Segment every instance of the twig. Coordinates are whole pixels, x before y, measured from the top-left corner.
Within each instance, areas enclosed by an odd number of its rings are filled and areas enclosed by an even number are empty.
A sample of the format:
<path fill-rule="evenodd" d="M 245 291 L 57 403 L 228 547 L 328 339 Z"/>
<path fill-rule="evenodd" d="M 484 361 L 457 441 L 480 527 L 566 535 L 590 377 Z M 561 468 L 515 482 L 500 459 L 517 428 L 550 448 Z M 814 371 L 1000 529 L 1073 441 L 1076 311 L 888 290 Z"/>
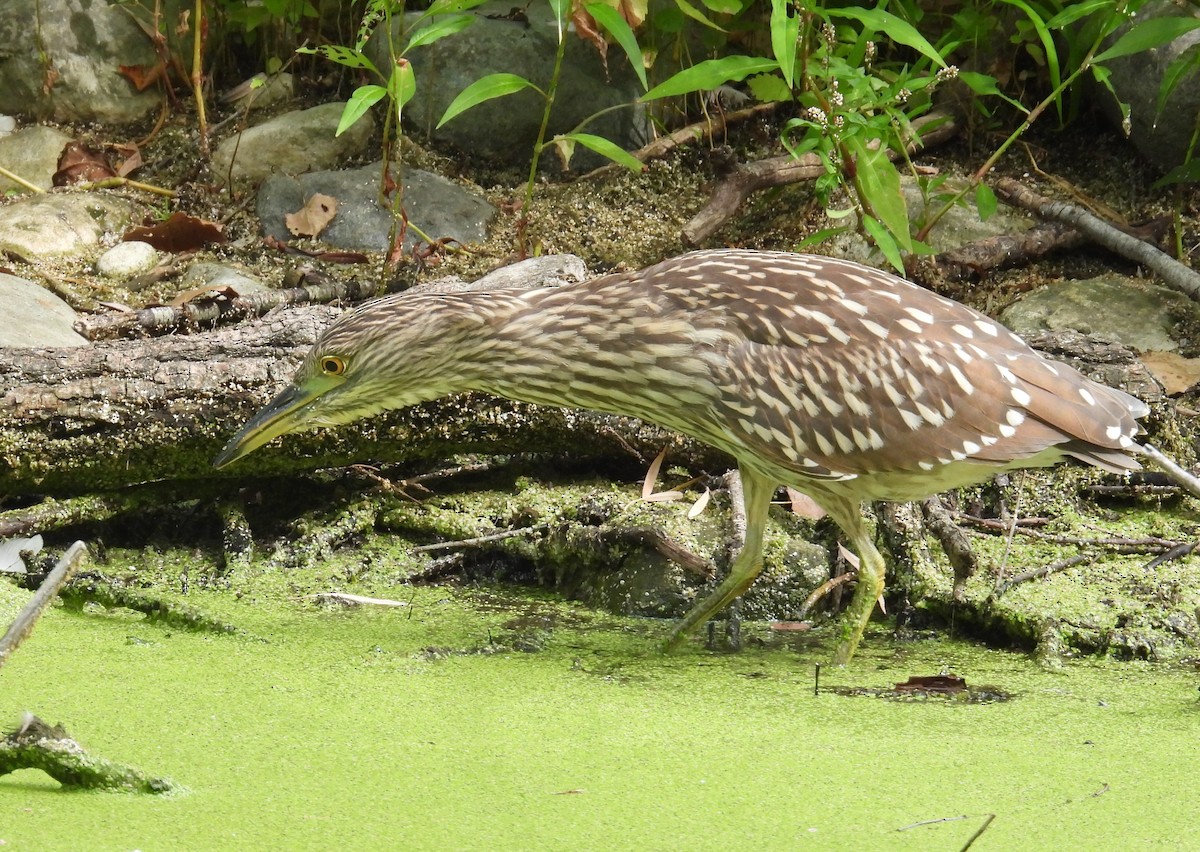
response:
<path fill-rule="evenodd" d="M 809 153 L 797 158 L 790 155 L 756 161 L 747 165 L 740 165 L 716 187 L 709 201 L 683 228 L 681 238 L 685 245 L 698 245 L 708 238 L 733 216 L 749 196 L 759 190 L 809 180 L 814 180 L 825 174 L 825 168 L 817 154 Z M 911 154 L 940 143 L 957 134 L 959 127 L 953 116 L 939 112 L 933 112 L 916 119 L 912 124 L 915 134 L 919 134 L 922 128 L 930 128 L 923 136 L 917 135 L 908 143 L 907 153 Z M 903 154 L 889 149 L 889 159 L 899 159 Z M 877 149 L 881 143 L 876 139 L 872 147 Z"/>
<path fill-rule="evenodd" d="M 1171 479 L 1194 496 L 1200 497 L 1200 480 L 1169 457 L 1152 445 L 1144 444 L 1140 446 L 1141 453 L 1151 460 Z"/>
<path fill-rule="evenodd" d="M 33 596 L 14 620 L 0 642 L 0 667 L 30 633 L 41 614 L 78 567 L 88 552 L 83 541 L 76 541 L 67 550 Z"/>
<path fill-rule="evenodd" d="M 0 177 L 3 177 L 36 194 L 44 194 L 45 190 L 33 184 L 11 171 L 0 165 Z"/>
<path fill-rule="evenodd" d="M 361 300 L 378 294 L 378 287 L 375 281 L 356 280 L 347 282 L 326 282 L 288 289 L 254 293 L 228 298 L 189 302 L 181 305 L 152 307 L 132 312 L 107 314 L 83 318 L 75 323 L 75 330 L 90 340 L 109 339 L 136 334 L 163 334 L 183 327 L 210 325 L 262 315 L 277 307 L 298 304 Z"/>
<path fill-rule="evenodd" d="M 803 620 L 812 607 L 828 594 L 848 582 L 857 579 L 857 571 L 849 571 L 831 578 L 815 589 L 805 600 L 800 607 L 797 614 L 797 620 Z"/>
<path fill-rule="evenodd" d="M 988 814 L 981 825 L 972 835 L 961 848 L 960 852 L 967 852 L 974 843 L 989 827 L 992 822 L 995 818 L 995 814 Z"/>
<path fill-rule="evenodd" d="M 777 103 L 764 103 L 727 113 L 722 113 L 685 126 L 654 140 L 636 151 L 631 152 L 632 156 L 643 163 L 664 157 L 679 147 L 708 138 L 712 138 L 723 132 L 728 127 L 772 112 L 777 108 Z M 624 169 L 624 165 L 609 163 L 582 175 L 580 179 L 591 179 Z"/>
<path fill-rule="evenodd" d="M 324 603 L 336 603 L 348 606 L 359 606 L 364 605 L 388 607 L 405 607 L 410 605 L 406 602 L 390 599 L 377 598 L 342 592 L 326 592 L 309 595 L 314 600 Z"/>
<path fill-rule="evenodd" d="M 414 552 L 423 553 L 472 547 L 517 536 L 529 535 L 545 532 L 547 528 L 545 524 L 500 532 L 493 534 L 447 542 L 441 542 L 413 547 Z"/>
<path fill-rule="evenodd" d="M 1080 554 L 1015 575 L 1007 581 L 998 582 L 992 593 L 993 599 L 1001 596 L 1014 586 L 1026 582 L 1039 578 L 1049 576 L 1085 562 L 1090 562 L 1094 560 L 1094 555 L 1089 553 Z"/>

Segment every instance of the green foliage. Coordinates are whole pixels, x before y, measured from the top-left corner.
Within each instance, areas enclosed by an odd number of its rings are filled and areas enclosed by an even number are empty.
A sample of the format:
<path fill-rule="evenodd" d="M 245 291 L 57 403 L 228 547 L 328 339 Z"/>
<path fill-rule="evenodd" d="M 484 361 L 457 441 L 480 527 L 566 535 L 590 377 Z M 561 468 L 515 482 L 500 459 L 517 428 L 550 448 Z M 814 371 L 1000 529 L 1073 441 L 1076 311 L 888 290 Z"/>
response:
<path fill-rule="evenodd" d="M 1138 18 L 1145 0 L 972 0 L 959 4 L 937 4 L 915 0 L 878 0 L 872 5 L 790 0 L 639 0 L 547 0 L 559 30 L 551 79 L 534 81 L 505 71 L 486 75 L 459 92 L 440 118 L 439 127 L 485 102 L 524 91 L 536 92 L 544 101 L 542 130 L 534 144 L 524 215 L 528 214 L 538 159 L 552 146 L 566 162 L 579 144 L 632 169 L 642 165 L 608 139 L 583 132 L 583 125 L 547 140 L 546 132 L 571 24 L 591 21 L 626 57 L 646 92 L 641 101 L 697 99 L 731 84 L 743 84 L 755 101 L 789 103 L 779 140 L 793 156 L 813 158 L 824 171 L 815 188 L 828 207 L 844 192 L 852 207 L 830 213 L 842 217 L 856 211 L 860 225 L 892 265 L 902 267 L 906 255 L 927 250 L 922 241 L 950 206 L 971 201 L 984 219 L 995 211 L 996 199 L 983 180 L 1002 154 L 1050 107 L 1065 122 L 1078 110 L 1079 81 L 1088 75 L 1112 92 L 1108 62 L 1161 46 L 1200 26 L 1194 16 Z M 900 189 L 905 147 L 914 141 L 913 122 L 930 110 L 936 89 L 955 77 L 975 95 L 975 108 L 993 124 L 1015 113 L 1019 123 L 959 192 L 946 192 L 940 182 L 917 178 L 926 200 L 941 206 L 913 229 Z M 476 19 L 471 10 L 483 0 L 434 0 L 390 51 L 390 68 L 376 68 L 362 48 L 377 27 L 402 11 L 400 0 L 367 0 L 355 44 L 301 49 L 374 77 L 350 96 L 338 133 L 351 125 L 376 103 L 387 102 L 389 123 L 396 127 L 418 84 L 405 55 L 413 49 L 459 34 Z M 265 0 L 259 5 L 220 0 L 230 18 L 251 29 L 270 14 L 296 24 L 317 14 L 311 0 Z M 1177 86 L 1200 66 L 1199 48 L 1187 51 L 1172 63 L 1158 92 L 1160 115 Z M 681 69 L 652 85 L 646 71 L 660 54 L 675 57 Z M 1189 158 L 1161 181 L 1165 184 L 1198 180 L 1200 171 Z M 970 62 L 970 70 L 958 72 L 959 62 Z M 1037 92 L 1036 104 L 1023 100 Z M 690 53 L 704 43 L 703 55 Z"/>

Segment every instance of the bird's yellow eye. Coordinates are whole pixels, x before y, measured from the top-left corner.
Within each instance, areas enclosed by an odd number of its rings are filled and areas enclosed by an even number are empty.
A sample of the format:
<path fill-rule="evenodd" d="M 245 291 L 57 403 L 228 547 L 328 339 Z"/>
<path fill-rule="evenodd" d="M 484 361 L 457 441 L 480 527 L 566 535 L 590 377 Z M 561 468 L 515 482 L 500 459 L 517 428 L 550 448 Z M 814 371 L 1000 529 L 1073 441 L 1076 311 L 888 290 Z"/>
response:
<path fill-rule="evenodd" d="M 335 376 L 342 375 L 346 368 L 345 362 L 342 358 L 335 356 L 325 356 L 320 359 L 320 366 L 324 375 Z"/>

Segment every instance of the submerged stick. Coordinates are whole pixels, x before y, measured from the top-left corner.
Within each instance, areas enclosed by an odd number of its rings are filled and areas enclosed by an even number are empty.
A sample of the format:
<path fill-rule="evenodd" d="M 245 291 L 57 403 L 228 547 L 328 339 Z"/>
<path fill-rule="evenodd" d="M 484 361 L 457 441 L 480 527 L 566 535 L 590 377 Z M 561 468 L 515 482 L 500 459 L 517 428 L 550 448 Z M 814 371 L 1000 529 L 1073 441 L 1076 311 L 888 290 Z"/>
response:
<path fill-rule="evenodd" d="M 76 541 L 69 548 L 40 586 L 38 590 L 18 615 L 0 641 L 0 667 L 27 636 L 46 607 L 72 575 L 87 553 L 86 544 L 81 541 Z"/>

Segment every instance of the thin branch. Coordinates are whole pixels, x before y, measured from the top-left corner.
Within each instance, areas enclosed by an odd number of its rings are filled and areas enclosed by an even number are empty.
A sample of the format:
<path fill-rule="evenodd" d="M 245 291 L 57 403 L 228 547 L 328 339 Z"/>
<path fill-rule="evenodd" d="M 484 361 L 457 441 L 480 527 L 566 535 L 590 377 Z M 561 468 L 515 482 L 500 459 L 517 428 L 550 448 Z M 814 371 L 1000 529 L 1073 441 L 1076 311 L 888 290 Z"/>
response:
<path fill-rule="evenodd" d="M 41 614 L 82 562 L 87 553 L 86 545 L 81 541 L 76 541 L 69 548 L 40 586 L 38 590 L 21 611 L 0 640 L 0 667 L 31 632 Z"/>

